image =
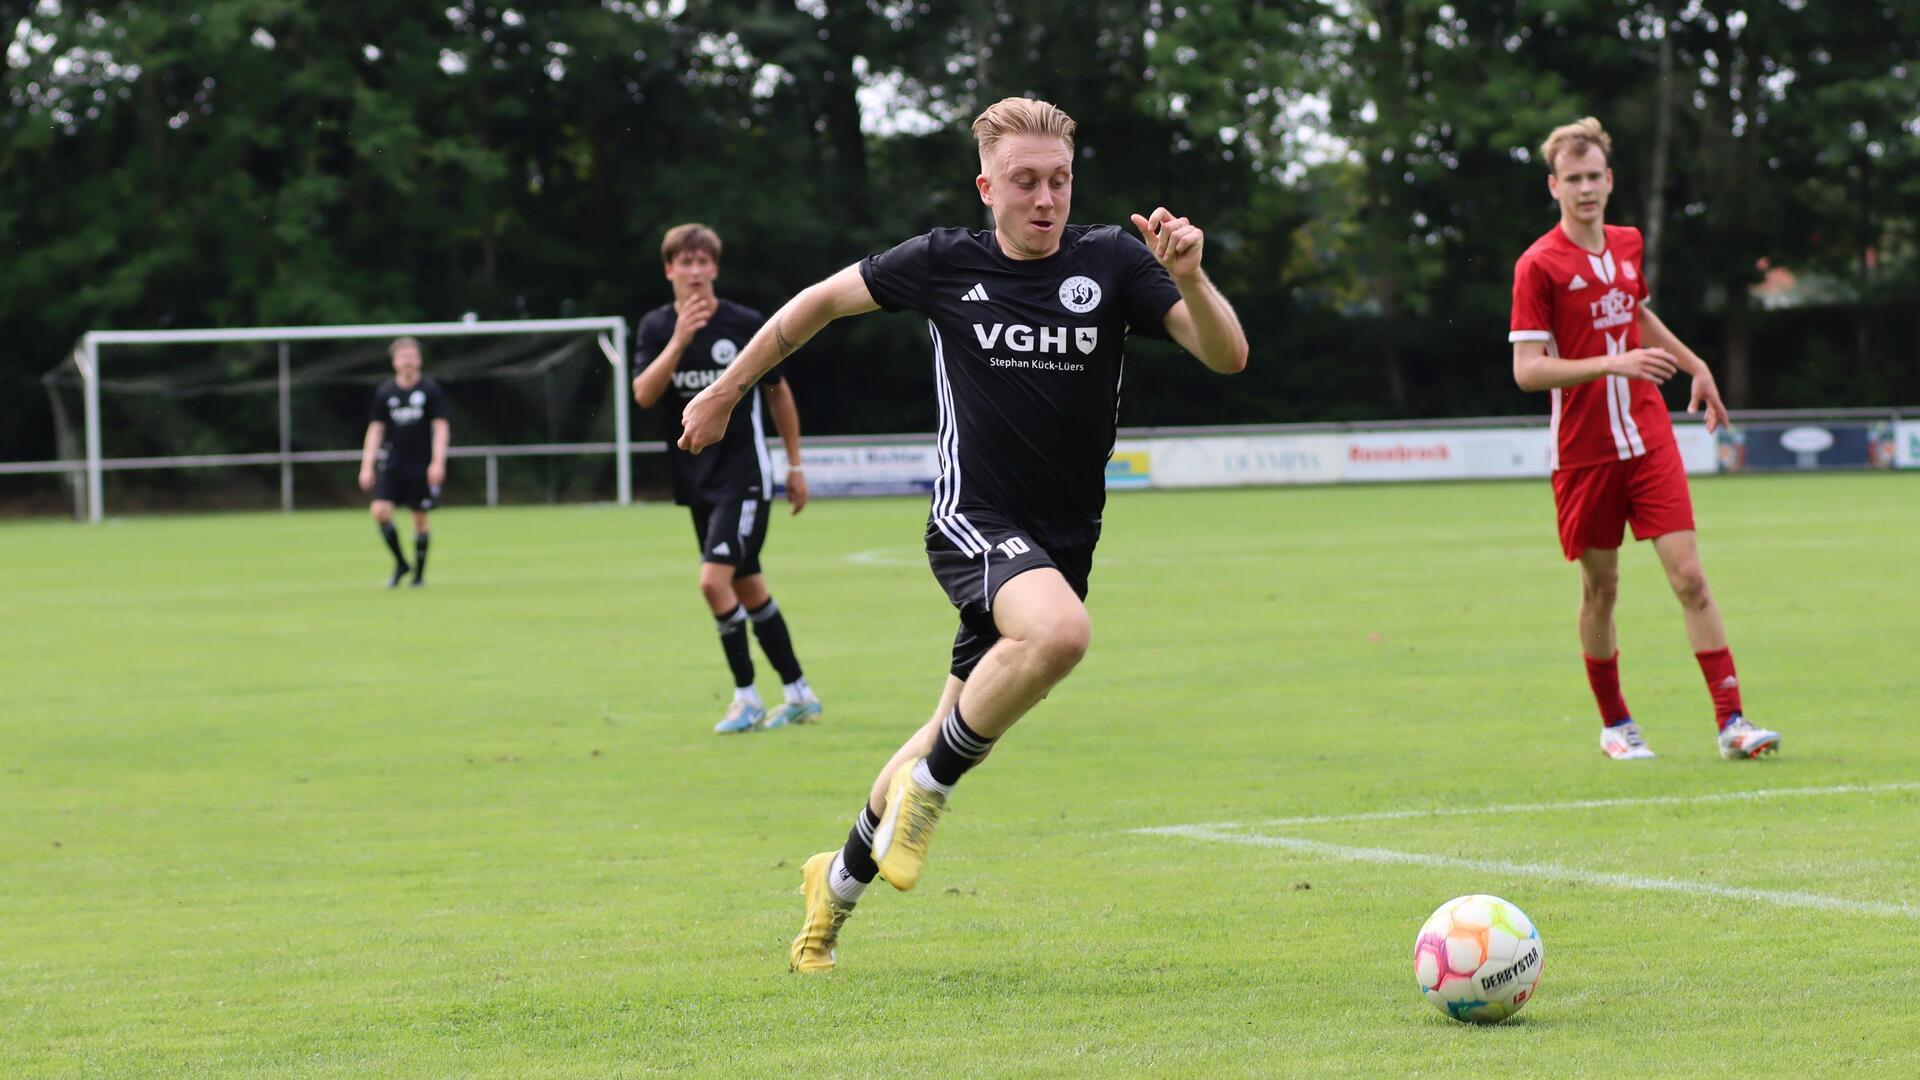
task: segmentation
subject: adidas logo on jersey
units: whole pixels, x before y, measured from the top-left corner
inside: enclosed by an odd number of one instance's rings
[[[713,547],[712,554],[720,556],[731,556],[730,544],[723,542]]]
[[[962,301],[979,301],[984,302],[990,299],[982,283],[977,283],[962,296]]]
[[[1583,277],[1576,273],[1568,287],[1570,291],[1577,291],[1589,287],[1589,283]]]

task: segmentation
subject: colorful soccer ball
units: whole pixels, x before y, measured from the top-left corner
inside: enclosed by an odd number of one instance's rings
[[[1476,894],[1452,899],[1436,910],[1419,931],[1414,950],[1414,971],[1421,990],[1433,1005],[1456,1020],[1493,1024],[1513,1014],[1532,998],[1542,972],[1544,952],[1540,935],[1531,920],[1516,906],[1495,896]]]

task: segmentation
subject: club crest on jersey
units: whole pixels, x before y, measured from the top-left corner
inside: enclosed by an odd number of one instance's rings
[[[1090,278],[1083,275],[1077,275],[1067,279],[1061,286],[1058,295],[1059,301],[1066,309],[1077,314],[1087,313],[1099,305],[1102,297],[1102,292],[1099,284]]]
[[[1077,348],[1084,354],[1091,354],[1097,346],[1098,327],[1076,327],[1074,340]]]
[[[407,397],[407,404],[402,406],[400,397],[389,395],[388,402],[389,413],[393,424],[404,426],[417,422],[424,415],[426,398],[423,390],[415,389]]]
[[[711,349],[711,358],[715,364],[723,367],[729,365],[738,355],[738,346],[728,338],[721,338],[714,343]]]

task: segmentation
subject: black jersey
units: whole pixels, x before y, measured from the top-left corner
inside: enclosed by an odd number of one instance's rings
[[[385,424],[385,440],[383,448],[387,469],[423,472],[431,462],[432,452],[431,420],[448,419],[448,402],[444,391],[435,379],[424,375],[413,387],[402,389],[394,379],[388,379],[374,392],[369,415],[369,421]]]
[[[860,270],[873,299],[887,310],[915,310],[928,317],[933,345],[940,474],[935,484],[929,522],[969,555],[986,544],[965,518],[969,508],[992,509],[1023,527],[1044,545],[1090,545],[1097,539],[1105,495],[1105,466],[1114,446],[1126,334],[1134,330],[1164,338],[1164,315],[1181,297],[1171,278],[1143,244],[1117,227],[1068,225],[1055,254],[1035,261],[1006,257],[991,231],[937,229],[863,261]]]
[[[719,298],[713,317],[693,337],[672,375],[669,403],[674,405],[667,447],[674,483],[675,501],[681,505],[712,504],[745,497],[766,498],[772,494],[772,463],[765,444],[768,424],[759,384],[750,391],[749,401],[736,406],[723,439],[694,456],[676,445],[679,433],[678,416],[684,405],[717,379],[766,321],[757,310]],[[647,312],[639,321],[635,341],[635,371],[640,370],[666,348],[678,319],[671,303]],[[777,369],[764,377],[763,384],[782,380]]]

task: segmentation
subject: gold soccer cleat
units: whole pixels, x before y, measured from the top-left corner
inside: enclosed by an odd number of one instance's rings
[[[802,929],[790,945],[790,970],[802,974],[829,973],[835,968],[835,948],[839,930],[856,906],[841,900],[832,893],[828,883],[828,875],[837,850],[830,850],[810,857],[803,866],[803,894],[805,898],[805,915]]]
[[[916,758],[901,764],[890,780],[884,815],[874,835],[872,854],[881,875],[899,891],[910,890],[916,884],[925,864],[932,831],[946,807],[946,797],[938,792],[921,786],[913,781],[914,769],[922,759]]]

